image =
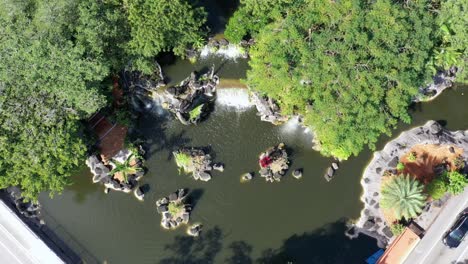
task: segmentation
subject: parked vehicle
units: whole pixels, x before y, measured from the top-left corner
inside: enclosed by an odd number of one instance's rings
[[[461,215],[457,221],[450,230],[444,237],[442,242],[450,248],[454,248],[458,247],[463,240],[465,236],[468,231],[468,212],[466,211],[461,214]]]

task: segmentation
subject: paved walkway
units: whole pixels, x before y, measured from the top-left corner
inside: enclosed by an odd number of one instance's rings
[[[17,264],[53,264],[64,263],[51,249],[24,224],[17,216],[14,212],[12,212],[0,199],[0,263]]]
[[[468,189],[467,187],[463,193],[450,199],[442,210],[440,214],[427,231],[423,238],[408,257],[404,263],[409,264],[426,264],[433,263],[437,264],[446,263],[448,264],[463,263],[468,259],[468,240],[467,238],[462,242],[458,248],[454,249],[449,248],[443,244],[442,239],[445,234],[452,226],[457,219],[459,214],[468,206]]]

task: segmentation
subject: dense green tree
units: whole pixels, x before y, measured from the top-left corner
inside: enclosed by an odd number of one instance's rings
[[[346,159],[352,154],[356,155],[367,145],[374,149],[376,140],[382,133],[389,134],[400,119],[408,123],[410,119],[407,108],[411,100],[425,80],[429,80],[431,74],[428,66],[434,44],[433,35],[435,24],[434,14],[428,11],[425,1],[411,2],[404,6],[389,0],[380,0],[369,2],[354,0],[347,0],[336,2],[325,0],[311,0],[306,3],[288,11],[286,17],[268,25],[261,30],[256,39],[257,43],[251,50],[251,60],[246,82],[250,88],[272,97],[278,101],[285,114],[295,113],[304,115],[306,124],[312,127],[323,154]]]
[[[465,188],[468,183],[468,180],[465,175],[457,171],[453,171],[449,172],[446,172],[443,177],[447,179],[447,190],[452,194],[457,195],[463,192]]]
[[[22,187],[25,198],[36,199],[40,191],[60,192],[68,182],[68,177],[82,159],[86,148],[83,142],[79,119],[86,117],[104,105],[105,101],[99,88],[99,83],[108,73],[108,68],[97,58],[87,56],[85,47],[73,44],[72,28],[66,24],[70,22],[62,12],[69,7],[66,1],[58,1],[54,4],[40,1],[2,1],[9,9],[0,11],[0,57],[2,61],[0,68],[0,188],[16,185]]]
[[[438,176],[438,177],[431,181],[426,187],[426,191],[430,197],[434,199],[435,200],[437,200],[443,197],[448,190],[448,184],[446,181],[446,177],[444,176]]]
[[[247,37],[253,37],[264,27],[271,22],[281,18],[286,14],[286,12],[293,4],[298,5],[302,0],[292,1],[294,0],[240,0],[240,7],[233,15],[230,19],[224,33],[227,39],[232,42],[237,43]]]
[[[195,8],[186,0],[173,0],[169,1],[161,0],[126,0],[126,7],[128,11],[128,20],[131,30],[131,39],[129,43],[129,52],[133,55],[137,57],[136,63],[136,67],[146,72],[151,72],[152,68],[151,64],[146,60],[155,56],[162,51],[171,51],[176,55],[184,57],[187,47],[199,48],[203,45],[205,34],[202,27],[206,20],[206,14],[203,8],[199,7]]]
[[[121,0],[103,0],[99,1],[91,0],[80,0],[77,9],[77,17],[73,27],[73,35],[77,46],[84,47],[87,56],[98,58],[108,67],[114,72],[117,72],[127,65],[130,59],[125,49],[130,38],[130,30],[125,9]]]
[[[36,91],[35,96],[19,91],[14,91],[15,87],[0,90],[0,148],[0,188],[5,188],[11,186],[20,186],[23,190],[24,197],[33,200],[37,199],[38,194],[43,191],[54,193],[62,191],[65,185],[69,183],[68,176],[83,160],[86,149],[80,136],[80,128],[78,123],[70,117],[69,108],[62,104],[51,93]]]
[[[426,200],[426,197],[423,192],[424,186],[418,181],[408,175],[399,175],[395,176],[382,186],[381,194],[380,207],[387,209],[393,209],[398,219],[404,218],[408,220],[417,216],[421,212]]]
[[[462,0],[446,0],[441,2],[440,13],[437,20],[439,26],[438,31],[441,42],[436,51],[435,58],[435,65],[440,69],[447,69],[452,66],[458,66],[464,70],[460,73],[457,79],[458,81],[467,82],[468,80],[468,72],[467,68],[468,64],[468,1]]]

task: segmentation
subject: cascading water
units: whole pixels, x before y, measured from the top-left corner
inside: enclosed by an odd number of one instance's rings
[[[227,59],[233,59],[242,58],[246,56],[245,50],[241,47],[237,45],[230,44],[224,47],[220,47],[219,49],[213,49],[213,47],[208,46],[208,45],[203,48],[200,53],[200,58],[205,59],[203,58],[207,58],[210,56],[218,56],[223,57]]]
[[[220,106],[225,108],[234,109],[237,111],[243,111],[248,109],[254,106],[250,99],[249,94],[247,89],[241,88],[223,88],[217,90],[216,104]]]

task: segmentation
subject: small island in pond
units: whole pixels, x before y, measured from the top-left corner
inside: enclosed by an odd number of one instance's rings
[[[93,183],[102,183],[105,187],[105,191],[107,194],[110,190],[121,191],[127,193],[135,190],[135,195],[139,200],[143,200],[144,192],[138,185],[145,172],[143,168],[143,159],[136,148],[132,149],[125,149],[121,150],[109,160],[106,160],[95,155],[91,155],[86,161],[87,166],[89,167],[93,176]]]
[[[191,205],[185,202],[185,199],[188,193],[188,191],[184,189],[180,189],[170,194],[166,197],[164,197],[156,201],[157,211],[162,216],[161,221],[161,226],[166,229],[174,229],[178,228],[182,224],[188,224],[190,219]]]
[[[278,146],[269,148],[259,156],[259,164],[260,168],[259,172],[260,176],[264,178],[268,182],[279,182],[286,173],[289,168],[289,161],[287,152],[283,143],[280,143]]]
[[[214,66],[209,72],[201,75],[193,71],[190,76],[181,82],[179,85],[167,88],[164,93],[159,93],[155,94],[161,101],[162,106],[174,114],[181,123],[186,125],[199,123],[208,113],[215,98],[216,92],[216,87],[219,82],[219,77],[214,74]]]
[[[220,172],[224,171],[224,165],[221,163],[213,163],[210,155],[207,150],[200,148],[191,148],[185,147],[173,152],[174,158],[180,172],[190,173],[195,180],[207,181],[211,180],[211,171],[216,170],[220,171]]]

